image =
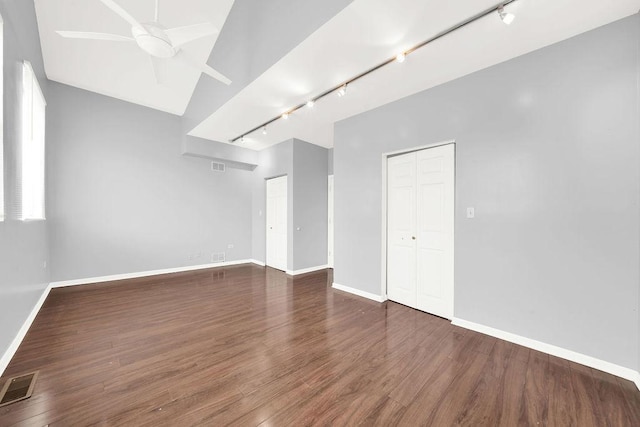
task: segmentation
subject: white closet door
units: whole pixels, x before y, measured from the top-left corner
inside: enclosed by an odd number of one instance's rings
[[[416,152],[389,158],[387,171],[388,181],[387,192],[388,196],[387,211],[388,224],[387,229],[388,236],[387,261],[387,294],[389,299],[416,308],[417,297],[416,286],[416,258],[415,254],[416,244],[415,236],[416,222],[416,204],[415,200],[416,188]]]
[[[266,264],[271,267],[285,271],[287,270],[287,176],[280,177],[267,180],[266,185],[267,189],[266,193]]]
[[[453,318],[453,253],[455,150],[454,144],[450,144],[392,157],[387,162],[387,294],[389,299],[445,318]]]
[[[328,246],[327,263],[328,267],[333,268],[334,266],[334,226],[333,222],[334,214],[334,176],[329,174],[328,179],[328,233],[327,240]]]
[[[417,267],[417,308],[439,316],[451,319],[453,315],[453,259],[454,195],[454,146],[450,144],[417,152]]]

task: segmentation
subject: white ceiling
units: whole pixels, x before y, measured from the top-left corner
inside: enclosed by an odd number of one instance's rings
[[[36,11],[46,74],[48,79],[178,115],[184,114],[201,73],[174,60],[164,60],[161,84],[156,83],[149,57],[133,43],[71,39],[64,38],[55,33],[56,30],[99,32],[118,34],[131,37],[131,28],[129,24],[109,9],[100,0],[35,0]],[[222,29],[234,0],[159,0],[159,22],[167,28],[171,28],[206,22],[213,24],[217,29]],[[116,0],[116,2],[141,22],[150,22],[154,20],[155,0]],[[183,45],[183,50],[200,63],[206,63],[217,39],[217,34]],[[208,64],[215,68],[217,64]]]
[[[346,97],[341,98],[331,95],[319,101],[313,109],[302,108],[286,120],[279,120],[269,126],[267,136],[258,131],[245,137],[240,146],[259,150],[294,137],[326,147],[333,147],[333,123],[581,33],[638,12],[640,0],[517,0],[507,8],[517,16],[512,26],[505,26],[495,13],[413,53],[401,64],[393,63],[350,85]],[[454,1],[416,0],[355,0],[193,129],[188,134],[215,141],[227,142],[256,126],[386,60],[398,53],[496,4],[497,0],[458,0]],[[48,79],[178,115],[184,115],[201,73],[171,59],[165,62],[161,84],[156,83],[149,59],[134,43],[66,39],[56,34],[56,30],[102,32],[130,36],[130,25],[97,0],[35,0],[36,10],[46,72]],[[160,0],[160,22],[168,29],[207,21],[222,30],[234,0]],[[115,0],[141,22],[153,21],[155,0]],[[207,62],[218,36],[210,36],[185,45],[184,50],[202,64]]]
[[[348,86],[348,95],[342,98],[331,95],[319,101],[313,109],[304,108],[296,112],[287,120],[279,120],[269,126],[267,136],[258,131],[244,138],[241,146],[259,150],[294,137],[326,147],[333,147],[333,123],[346,118],[548,45],[638,12],[640,0],[518,0],[506,8],[517,16],[512,26],[506,26],[493,14],[409,55],[403,64],[393,63]],[[476,14],[497,4],[497,0],[463,0],[451,1],[417,0],[356,0],[348,6],[191,131],[190,135],[221,142],[227,142],[289,109],[337,85],[406,49]]]

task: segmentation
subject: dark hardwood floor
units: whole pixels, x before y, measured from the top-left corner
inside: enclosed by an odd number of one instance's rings
[[[39,369],[40,375],[32,398],[0,409],[0,426],[170,425],[175,426],[261,425],[268,426],[339,425],[602,426],[640,426],[640,393],[631,382],[570,362],[451,325],[448,321],[391,302],[379,304],[330,289],[330,270],[292,278],[274,270],[247,265],[53,290],[3,377]]]

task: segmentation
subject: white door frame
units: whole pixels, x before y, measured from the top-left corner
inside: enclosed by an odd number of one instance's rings
[[[382,178],[381,229],[382,244],[381,245],[381,293],[382,301],[388,300],[387,291],[387,203],[388,194],[387,189],[387,166],[388,158],[392,156],[408,153],[450,144],[455,144],[455,140],[449,140],[436,143],[419,146],[383,153],[381,157],[382,169]],[[455,188],[456,184],[454,178],[454,213],[455,211]],[[455,219],[454,221],[454,243],[455,241]],[[455,242],[453,248],[455,261]],[[454,288],[455,286],[455,275],[454,277]],[[454,161],[455,164],[455,156]]]

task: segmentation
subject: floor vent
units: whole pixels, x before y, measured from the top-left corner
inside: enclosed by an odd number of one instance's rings
[[[22,400],[29,398],[32,394],[38,375],[38,371],[27,374],[10,378],[5,383],[0,392],[0,407]]]

